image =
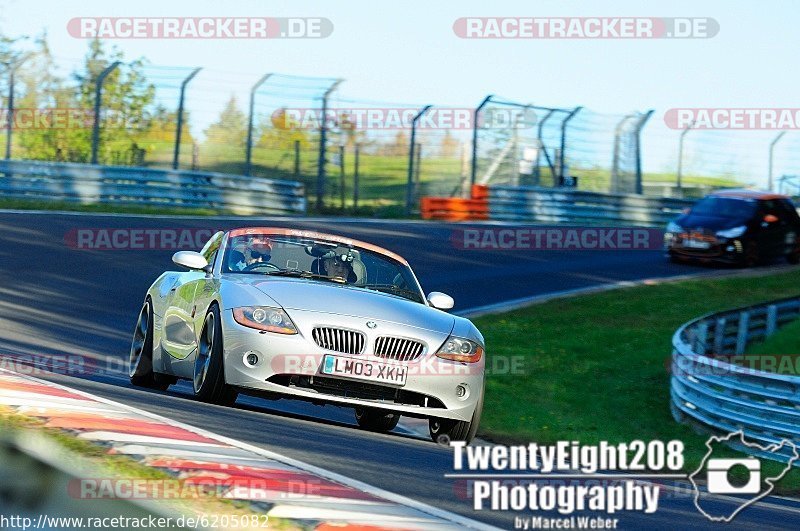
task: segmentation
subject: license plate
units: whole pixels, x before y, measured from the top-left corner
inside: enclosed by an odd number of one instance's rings
[[[325,355],[321,371],[325,375],[339,376],[354,379],[385,383],[396,385],[405,385],[408,374],[408,368],[404,366],[382,363],[347,357]]]
[[[693,239],[689,239],[685,241],[685,246],[687,247],[699,249],[706,249],[710,248],[710,243],[705,241],[701,241]]]

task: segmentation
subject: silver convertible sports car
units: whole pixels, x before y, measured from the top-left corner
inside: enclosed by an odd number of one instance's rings
[[[428,419],[432,439],[472,440],[477,429],[483,405],[485,354],[484,338],[470,321],[444,312],[453,307],[453,299],[440,292],[425,295],[407,262],[392,252],[364,242],[315,232],[273,228],[247,228],[215,233],[200,252],[179,251],[172,260],[189,271],[163,273],[149,288],[135,328],[130,355],[130,380],[135,385],[163,390],[180,379],[192,380],[196,398],[215,404],[232,404],[240,393],[272,399],[283,397],[353,407],[358,425],[371,431],[389,431],[396,426],[401,415]]]

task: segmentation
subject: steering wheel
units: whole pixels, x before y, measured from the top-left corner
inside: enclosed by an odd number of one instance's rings
[[[253,271],[261,267],[271,268],[273,270],[281,270],[278,266],[268,262],[255,262],[248,265],[241,271]]]

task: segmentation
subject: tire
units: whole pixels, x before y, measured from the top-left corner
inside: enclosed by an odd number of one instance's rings
[[[236,400],[238,393],[235,389],[225,383],[223,353],[223,340],[219,307],[213,303],[206,315],[198,343],[193,379],[193,388],[195,396],[201,401],[220,405],[232,405]]]
[[[744,251],[744,255],[742,259],[741,265],[744,267],[751,267],[755,266],[759,264],[761,260],[760,251],[756,242],[751,240],[746,245]]]
[[[431,438],[435,442],[449,442],[450,440],[463,441],[469,444],[474,438],[478,429],[483,408],[483,400],[485,387],[485,383],[481,389],[480,395],[477,403],[476,408],[470,421],[459,421],[448,419],[431,418],[429,421],[429,430]]]
[[[129,376],[131,384],[135,386],[150,388],[165,391],[171,383],[175,383],[171,377],[153,372],[153,316],[151,300],[148,298],[141,309],[132,340],[129,361]]]
[[[390,431],[396,427],[400,418],[399,414],[379,410],[364,408],[355,408],[355,417],[358,424],[361,428],[369,431],[380,432],[386,432]]]

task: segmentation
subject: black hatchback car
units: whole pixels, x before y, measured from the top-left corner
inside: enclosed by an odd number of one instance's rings
[[[772,193],[747,190],[728,190],[711,194],[697,202],[691,209],[668,224],[665,233],[665,248],[672,261],[692,260],[715,261],[751,266],[764,259],[785,256],[789,262],[795,264],[800,262],[800,217],[794,205],[789,197]]]

